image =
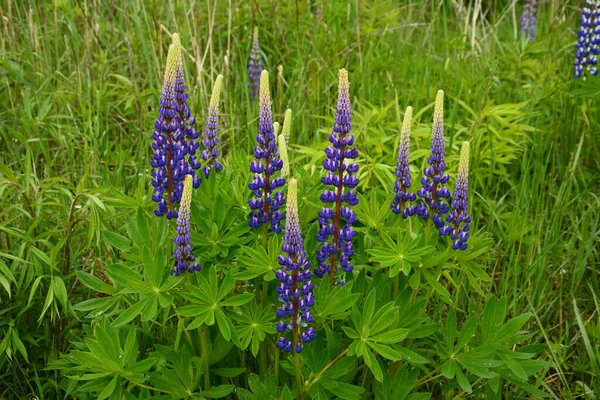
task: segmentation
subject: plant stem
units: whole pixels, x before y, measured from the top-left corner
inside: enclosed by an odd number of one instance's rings
[[[295,371],[295,375],[297,391],[297,397],[298,399],[302,399],[303,395],[303,387],[302,378],[301,361],[300,354],[295,352],[294,353]]]
[[[393,280],[392,299],[390,300],[395,301],[398,295],[399,289],[399,281],[400,273],[399,273],[394,276]]]
[[[279,366],[280,352],[278,348],[275,348],[274,359],[274,366],[275,378],[277,387],[279,387]]]
[[[204,390],[210,390],[210,376],[209,372],[210,366],[210,360],[209,355],[207,338],[208,332],[208,328],[205,326],[200,333],[201,347],[202,351],[202,355],[204,363]]]

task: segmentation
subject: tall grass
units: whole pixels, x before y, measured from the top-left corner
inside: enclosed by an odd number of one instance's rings
[[[390,194],[402,108],[410,104],[415,110],[414,161],[424,166],[428,149],[428,123],[436,90],[442,87],[449,97],[446,116],[451,154],[456,154],[462,140],[472,141],[472,211],[480,229],[488,232],[494,244],[484,266],[493,279],[482,286],[485,292],[508,297],[509,315],[533,312],[532,341],[546,344],[544,358],[554,365],[536,380],[557,399],[589,395],[600,388],[597,348],[600,338],[598,307],[600,148],[600,79],[572,80],[572,61],[579,15],[578,6],[556,1],[540,2],[536,42],[526,43],[516,32],[520,6],[511,1],[305,1],[287,2],[192,0],[107,2],[102,0],[0,1],[0,277],[9,284],[10,294],[0,287],[0,343],[7,339],[11,346],[0,346],[0,396],[51,398],[59,391],[59,375],[43,367],[75,345],[82,326],[66,297],[81,300],[87,296],[74,271],[88,269],[102,276],[108,253],[105,231],[119,230],[119,216],[148,203],[150,145],[169,35],[178,31],[184,44],[192,112],[203,121],[211,86],[219,73],[224,74],[223,150],[232,166],[244,148],[250,149],[256,132],[256,104],[248,102],[246,64],[254,25],[259,27],[265,67],[272,73],[274,85],[273,112],[280,123],[288,106],[294,109],[293,158],[306,174],[315,174],[331,124],[337,69],[345,67],[351,72],[357,145],[365,161],[360,185],[372,185]],[[118,215],[108,213],[118,203]]]

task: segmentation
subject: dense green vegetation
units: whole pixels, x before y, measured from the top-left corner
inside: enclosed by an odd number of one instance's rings
[[[595,398],[600,385],[599,231],[600,77],[574,80],[572,66],[581,2],[539,1],[536,41],[527,43],[519,33],[520,4],[501,0],[403,1],[143,1],[109,2],[96,0],[0,1],[0,399],[40,398],[271,398],[417,399],[428,398]],[[299,181],[300,218],[308,256],[314,262],[323,159],[335,112],[338,69],[348,69],[360,176],[355,269],[344,289],[332,289],[325,280],[317,282],[315,316],[318,337],[302,351],[300,394],[295,379],[294,358],[276,349],[275,310],[278,306],[274,273],[281,250],[281,235],[272,235],[264,248],[259,234],[247,226],[249,166],[257,132],[258,105],[248,100],[246,67],[254,25],[259,28],[264,67],[270,71],[274,118],[281,124],[286,107],[294,110],[290,148],[293,174]],[[218,74],[224,75],[220,123],[224,170],[206,180],[194,194],[191,221],[195,251],[203,271],[179,278],[169,276],[175,223],[154,217],[150,181],[151,144],[168,47],[174,31],[182,38],[190,107],[202,131],[212,85]],[[433,106],[437,90],[444,89],[447,163],[453,183],[462,141],[471,141],[469,197],[472,222],[471,249],[458,254],[413,216],[412,225],[389,211],[400,130],[406,105],[414,108],[411,160],[415,192],[429,153]],[[397,332],[393,341],[362,354],[351,351],[354,331],[378,322],[373,310],[389,312],[383,332]],[[220,307],[216,314],[199,321],[189,304],[202,304],[205,295]],[[409,262],[396,258],[405,252],[413,255]]]

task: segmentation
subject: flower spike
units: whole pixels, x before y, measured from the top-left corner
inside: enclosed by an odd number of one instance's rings
[[[258,93],[260,85],[261,73],[263,69],[262,61],[262,57],[260,53],[260,49],[258,33],[258,27],[254,26],[253,35],[252,45],[251,49],[247,68],[249,75],[249,81],[248,86],[249,94],[251,101],[254,101]]]
[[[171,272],[171,274],[176,276],[185,271],[192,272],[201,270],[199,263],[195,263],[195,257],[192,252],[191,238],[190,233],[190,211],[192,194],[193,178],[191,175],[186,175],[184,179],[184,187],[182,195],[181,202],[177,219],[177,234],[174,240],[176,247],[173,253],[175,260],[175,265]]]
[[[345,69],[340,69],[339,74],[338,101],[334,126],[329,138],[331,145],[325,149],[326,157],[323,166],[326,171],[326,175],[322,177],[322,182],[328,186],[332,186],[333,190],[325,189],[320,198],[325,205],[319,213],[320,229],[316,239],[323,244],[317,253],[318,266],[313,273],[321,278],[328,273],[331,282],[335,282],[338,263],[346,273],[351,272],[353,268],[351,258],[354,254],[352,240],[356,234],[353,225],[356,220],[356,213],[349,207],[358,204],[358,198],[354,191],[360,180],[355,176],[359,166],[354,162],[346,163],[346,160],[354,160],[358,155],[358,151],[354,146],[354,138],[351,133],[351,115],[348,74]]]
[[[431,217],[436,227],[440,228],[444,225],[443,216],[449,211],[449,207],[443,200],[450,197],[450,192],[444,185],[449,179],[449,175],[444,172],[445,168],[445,148],[443,114],[443,106],[444,94],[443,90],[439,90],[437,94],[434,113],[431,147],[431,154],[428,160],[428,167],[424,170],[424,176],[421,180],[422,187],[416,194],[424,200],[424,204],[419,204],[416,208],[416,213],[425,220]]]
[[[275,275],[281,283],[277,289],[279,300],[284,304],[275,312],[280,321],[276,326],[277,331],[282,335],[276,346],[290,353],[293,348],[297,353],[301,352],[304,344],[313,340],[316,336],[316,331],[308,325],[314,321],[310,309],[314,304],[315,300],[312,291],[315,285],[310,280],[312,275],[310,269],[311,264],[306,258],[298,216],[297,193],[297,182],[294,178],[289,180],[288,189],[285,230],[282,249],[288,256],[279,255],[278,262],[282,267]],[[288,331],[292,332],[292,340],[282,336]]]
[[[521,15],[520,21],[521,25],[521,33],[525,35],[526,40],[531,42],[534,41],[535,36],[536,24],[536,15],[535,17],[536,9],[536,0],[528,0],[526,4],[523,7],[523,11]]]
[[[415,214],[415,207],[407,204],[416,200],[416,194],[407,192],[411,187],[411,177],[409,159],[410,141],[412,118],[412,107],[408,106],[405,112],[398,151],[398,155],[395,174],[397,178],[394,188],[395,196],[390,207],[394,213],[401,214],[404,219]]]
[[[191,115],[187,101],[188,97],[184,80],[182,49],[179,35],[175,33],[172,37],[173,42],[169,48],[160,101],[159,116],[155,123],[152,147],[154,151],[151,165],[154,169],[152,173],[152,183],[154,190],[152,198],[157,204],[156,215],[160,217],[165,214],[168,219],[177,218],[177,208],[182,196],[184,176],[192,175],[194,189],[200,185],[201,179],[196,173],[200,166],[196,159],[196,152],[199,146],[196,140],[200,134],[194,130],[195,119]]]
[[[469,233],[471,218],[468,214],[468,181],[469,159],[469,142],[465,141],[462,145],[461,150],[459,165],[458,175],[453,195],[452,206],[452,210],[445,220],[451,225],[446,225],[440,229],[440,233],[444,236],[451,235],[453,249],[458,250],[465,250],[467,247],[467,241],[469,237]]]
[[[289,141],[291,130],[292,109],[286,109],[284,119],[282,133],[284,135],[285,139],[285,143],[289,146]]]
[[[592,75],[598,75],[598,56],[600,53],[600,0],[586,0],[584,7],[582,9],[582,15],[580,21],[581,26],[578,32],[578,40],[576,46],[576,58],[573,64],[575,68],[575,78],[583,77],[585,81],[586,75],[585,71]]]
[[[214,84],[211,97],[203,142],[205,148],[202,152],[202,158],[205,162],[205,166],[203,168],[203,173],[207,179],[212,168],[214,168],[218,172],[222,170],[223,166],[217,159],[219,152],[217,146],[219,142],[218,136],[219,130],[218,116],[220,96],[222,88],[223,77],[222,75],[218,75]]]
[[[283,163],[279,157],[272,115],[269,88],[269,73],[264,69],[261,74],[260,89],[260,104],[257,140],[258,144],[254,147],[254,155],[256,159],[250,163],[250,171],[255,174],[248,186],[253,192],[255,197],[248,201],[252,211],[248,222],[251,227],[257,228],[261,225],[269,223],[272,231],[276,233],[281,232],[280,222],[285,216],[279,209],[285,202],[283,191],[274,191],[285,184],[285,178],[281,176],[274,178],[275,174],[282,169]]]

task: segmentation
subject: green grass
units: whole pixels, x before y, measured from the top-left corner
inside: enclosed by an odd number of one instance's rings
[[[150,145],[170,33],[179,32],[186,50],[186,68],[192,110],[202,127],[212,85],[219,72],[225,76],[221,124],[223,152],[229,156],[225,168],[245,168],[246,163],[232,158],[253,147],[257,106],[248,102],[246,67],[253,25],[258,25],[266,67],[271,73],[275,118],[282,123],[285,108],[293,108],[292,157],[310,176],[316,176],[333,116],[337,69],[345,67],[350,74],[355,130],[361,157],[361,185],[390,193],[402,112],[410,104],[415,110],[412,164],[424,166],[428,154],[431,113],[436,90],[445,89],[450,174],[455,175],[461,141],[472,141],[470,184],[474,229],[490,238],[494,244],[482,263],[493,280],[481,283],[484,293],[507,297],[509,316],[531,312],[535,316],[527,326],[533,342],[547,345],[540,357],[553,365],[531,381],[557,398],[591,398],[600,388],[598,278],[599,257],[600,77],[584,81],[571,79],[579,8],[554,0],[540,4],[536,42],[526,44],[518,34],[519,5],[514,10],[508,1],[484,1],[482,13],[473,14],[472,4],[461,10],[454,1],[293,1],[156,1],[107,2],[92,0],[20,1],[0,0],[0,237],[0,267],[7,264],[13,275],[10,298],[0,287],[0,333],[18,329],[28,355],[0,353],[0,398],[20,398],[34,393],[41,398],[52,398],[60,379],[58,372],[44,368],[79,341],[85,324],[66,312],[69,303],[89,298],[73,271],[84,269],[102,273],[109,254],[103,230],[122,231],[123,209],[111,216],[111,187],[132,197],[134,204],[148,205]],[[56,271],[62,272],[70,300],[43,306]],[[460,294],[463,304],[483,304],[485,298],[472,291]]]

